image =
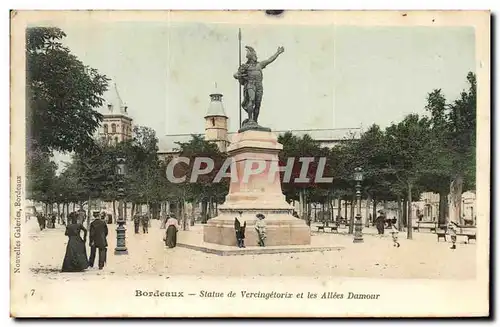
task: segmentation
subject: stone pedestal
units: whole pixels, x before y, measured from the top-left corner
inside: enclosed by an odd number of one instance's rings
[[[204,241],[210,243],[236,246],[234,223],[236,217],[242,224],[246,221],[245,246],[256,246],[258,238],[255,228],[256,214],[261,213],[265,215],[267,233],[266,246],[289,245],[310,245],[310,229],[304,221],[292,216],[293,207],[287,203],[282,192],[278,167],[278,154],[282,147],[274,133],[266,131],[257,131],[249,130],[234,135],[232,142],[228,149],[228,154],[232,160],[231,171],[232,176],[229,191],[225,203],[218,208],[219,216],[210,219],[204,227]],[[249,170],[255,172],[250,175]]]

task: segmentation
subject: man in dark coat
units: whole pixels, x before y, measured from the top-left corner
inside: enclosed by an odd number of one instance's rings
[[[383,211],[379,211],[379,216],[376,218],[375,223],[379,236],[384,234],[385,224],[385,215]]]
[[[149,214],[143,214],[141,218],[142,225],[144,234],[148,233],[149,221],[150,221],[149,216]]]
[[[238,219],[239,218],[235,218],[234,226],[236,235],[237,245],[240,248],[245,248],[245,244],[244,243],[245,238],[246,220],[242,226],[240,222]]]
[[[134,224],[134,228],[135,234],[139,234],[139,229],[141,221],[141,215],[138,213],[137,212],[134,216],[133,220]]]
[[[106,255],[108,243],[107,242],[108,229],[107,225],[104,221],[100,219],[99,214],[94,221],[90,225],[89,239],[90,243],[91,251],[89,259],[89,266],[93,267],[95,259],[96,254],[96,250],[99,249],[99,257],[98,264],[99,270],[103,268],[106,261]]]

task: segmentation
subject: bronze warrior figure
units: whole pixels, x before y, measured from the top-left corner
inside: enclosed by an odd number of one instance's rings
[[[262,99],[263,93],[263,84],[262,86],[263,75],[262,70],[276,59],[280,54],[284,52],[284,47],[278,47],[277,52],[268,59],[259,62],[257,59],[257,55],[254,49],[250,46],[246,46],[247,54],[246,53],[247,62],[239,67],[238,72],[234,74],[234,78],[238,80],[240,84],[244,86],[244,99],[242,103],[242,107],[248,114],[248,119],[245,119],[242,125],[244,125],[248,122],[252,122],[257,123]]]

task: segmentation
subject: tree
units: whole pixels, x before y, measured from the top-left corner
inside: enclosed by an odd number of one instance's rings
[[[27,146],[28,154],[32,152],[35,148],[45,152],[53,150],[65,152],[78,152],[93,146],[94,142],[92,136],[98,127],[103,116],[93,109],[103,104],[102,94],[107,90],[108,80],[104,75],[99,74],[96,70],[86,66],[72,54],[68,48],[62,45],[61,41],[66,35],[61,29],[54,27],[28,27],[26,34],[26,66],[27,70],[26,79],[27,105],[26,109],[27,129]]]
[[[331,177],[335,169],[333,163],[330,150],[327,148],[323,148],[308,134],[298,137],[290,132],[288,132],[278,137],[278,142],[283,145],[283,149],[279,154],[279,163],[282,167],[287,165],[290,158],[294,158],[292,171],[289,182],[284,180],[284,171],[280,174],[282,185],[282,190],[288,201],[299,200],[301,207],[300,213],[309,225],[310,219],[309,204],[314,203],[324,203],[330,200],[332,183],[316,183],[315,181],[318,170],[320,158],[326,158],[323,174],[323,177]],[[302,168],[307,164],[308,168],[304,176],[301,176]],[[301,158],[311,158],[309,163],[298,160]],[[305,181],[297,180],[299,178],[305,178]]]
[[[448,105],[440,90],[435,90],[429,94],[426,109],[430,112],[431,116],[432,129],[433,135],[442,147],[440,151],[439,160],[442,166],[438,176],[441,182],[448,181],[450,193],[451,203],[449,216],[452,221],[461,222],[461,198],[464,187],[471,189],[475,188],[476,116],[476,79],[475,74],[469,72],[467,76],[467,80],[469,84],[468,90],[462,91],[458,99]],[[440,189],[440,193],[444,197],[445,191]],[[440,208],[440,216],[444,214]],[[439,203],[445,203],[443,198]]]
[[[399,183],[405,187],[406,191],[408,207],[407,230],[407,238],[412,239],[412,217],[411,204],[416,186],[422,175],[433,170],[434,148],[430,131],[430,121],[426,117],[422,118],[415,114],[407,116],[402,122],[389,126],[386,130],[387,149],[389,154],[387,164],[387,168],[386,172],[394,175]]]
[[[183,228],[187,228],[186,215],[184,205],[185,201],[191,202],[193,206],[198,203],[202,203],[202,219],[205,223],[208,218],[207,208],[210,213],[213,213],[214,205],[222,202],[227,194],[229,189],[229,182],[228,178],[224,178],[219,182],[215,183],[213,182],[217,174],[222,167],[227,155],[220,152],[216,144],[206,141],[200,136],[192,135],[192,139],[188,142],[181,142],[177,143],[180,147],[180,156],[189,159],[189,164],[177,163],[175,176],[186,176],[185,182],[178,184],[178,193],[181,204],[183,219]],[[213,170],[209,173],[198,176],[192,184],[190,181],[196,157],[197,158],[209,158],[213,160],[214,166]],[[207,167],[202,161],[200,168],[203,169]]]
[[[34,151],[27,159],[27,165],[26,169],[28,186],[27,189],[27,198],[47,204],[49,204],[51,196],[51,190],[56,183],[56,171],[57,167],[55,163],[51,160],[51,156],[47,153],[39,151]]]

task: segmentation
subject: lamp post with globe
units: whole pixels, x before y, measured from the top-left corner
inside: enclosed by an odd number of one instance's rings
[[[355,219],[355,225],[354,236],[353,243],[360,243],[364,242],[363,237],[362,229],[361,212],[361,183],[363,179],[363,171],[361,167],[356,167],[354,173],[354,179],[356,182],[356,189],[357,207],[357,211]]]
[[[119,216],[117,220],[118,227],[116,229],[116,233],[117,243],[114,253],[116,255],[124,255],[129,253],[126,246],[126,228],[124,227],[125,221],[123,213],[123,199],[125,195],[124,184],[124,178],[126,171],[126,162],[125,158],[117,158],[116,173],[118,177],[118,196],[120,203],[121,210],[119,210]]]

